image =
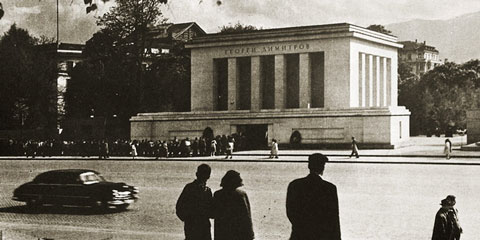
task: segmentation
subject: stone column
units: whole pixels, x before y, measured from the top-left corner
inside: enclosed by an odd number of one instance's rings
[[[387,105],[387,63],[386,58],[383,57],[381,63],[381,105],[382,107],[386,107]]]
[[[299,108],[308,108],[311,101],[311,73],[310,62],[309,53],[303,53],[299,54]]]
[[[391,67],[392,62],[390,58],[387,58],[386,61],[386,83],[386,87],[387,105],[385,106],[392,106],[392,65]]]
[[[261,95],[261,86],[260,82],[261,72],[260,57],[258,56],[253,56],[255,57],[251,57],[251,105],[250,109],[253,111],[259,111],[261,108],[261,104],[262,100]]]
[[[366,93],[366,56],[364,53],[360,53],[360,61],[359,66],[360,70],[359,77],[359,107],[365,107],[366,105],[366,97],[365,99]]]
[[[235,58],[229,58],[228,61],[228,109],[229,111],[233,110],[237,110],[238,99],[237,94],[237,85],[238,87],[237,80],[237,59]]]
[[[367,103],[367,107],[372,107],[373,105],[373,57],[372,55],[368,55],[368,59],[367,74],[368,75],[367,82],[367,97],[366,95]]]
[[[380,86],[381,88],[380,81],[381,76],[380,73],[380,58],[379,56],[375,56],[375,59],[374,64],[375,62],[374,69],[375,72],[374,77],[375,75],[374,82],[375,80],[374,87],[374,106],[376,107],[380,107]]]
[[[286,79],[286,75],[285,56],[283,55],[275,55],[275,81],[274,85],[275,91],[275,99],[274,97],[275,105],[275,109],[285,109],[286,105],[286,96],[285,91]]]
[[[391,75],[390,73],[391,79],[390,78],[391,87],[391,94],[390,92],[391,97],[391,101],[390,106],[398,106],[398,71],[397,73],[398,59],[396,58],[391,58],[393,59],[389,59],[389,64],[388,64],[391,70],[390,69]]]

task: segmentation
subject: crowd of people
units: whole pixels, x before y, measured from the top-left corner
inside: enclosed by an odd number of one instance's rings
[[[52,139],[46,140],[28,140],[24,141],[11,139],[0,142],[0,155],[7,156],[25,156],[33,158],[39,156],[45,157],[56,156],[71,156],[92,157],[107,158],[111,156],[131,156],[134,158],[138,156],[155,157],[177,157],[200,156],[215,156],[226,155],[231,158],[234,150],[240,150],[245,148],[245,139],[236,135],[231,136],[219,135],[214,138],[197,137],[193,139],[188,138],[180,139],[176,137],[170,140],[126,140],[118,139],[113,141],[109,140],[66,140],[64,141]]]

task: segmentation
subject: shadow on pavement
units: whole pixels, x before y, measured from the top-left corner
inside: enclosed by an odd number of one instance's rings
[[[25,205],[17,206],[4,207],[0,208],[0,213],[5,213],[28,214],[49,214],[72,215],[102,215],[111,214],[128,211],[129,210],[105,209],[96,209],[88,207],[52,206],[45,206],[32,208]]]

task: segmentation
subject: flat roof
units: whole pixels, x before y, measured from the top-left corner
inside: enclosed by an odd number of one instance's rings
[[[271,40],[286,41],[281,38],[287,38],[298,37],[299,39],[310,38],[308,39],[323,38],[348,37],[355,37],[399,48],[403,46],[397,42],[397,37],[392,35],[381,33],[348,23],[333,23],[335,24],[315,25],[281,28],[263,29],[241,33],[231,33],[227,34],[219,33],[209,34],[195,38],[185,47],[190,48],[194,48],[209,47],[231,45],[237,45],[240,41],[246,44],[253,43],[263,40]]]

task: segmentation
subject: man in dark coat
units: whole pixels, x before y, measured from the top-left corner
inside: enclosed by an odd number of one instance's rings
[[[254,239],[254,234],[251,216],[251,210],[247,193],[237,188],[243,185],[240,173],[230,169],[222,179],[221,182],[222,189],[215,192],[214,197],[214,236],[214,240],[250,240]]]
[[[448,198],[441,200],[441,207],[438,211],[435,217],[434,227],[432,236],[432,240],[459,240],[462,230],[458,223],[457,212],[454,208],[455,202],[455,198],[452,194],[446,197]]]
[[[324,168],[328,158],[321,154],[317,153],[310,156],[308,166],[310,170],[310,174],[303,178],[297,179],[291,182],[288,187],[286,205],[287,216],[292,224],[292,230],[290,240],[339,240],[341,239],[337,190],[335,185],[322,179]]]
[[[211,226],[209,218],[213,214],[211,213],[212,201],[212,192],[210,188],[205,185],[210,176],[211,170],[210,166],[206,164],[201,164],[197,169],[196,175],[197,179],[185,186],[176,204],[176,213],[180,220],[184,221],[185,240],[211,240],[211,232],[210,230]]]

